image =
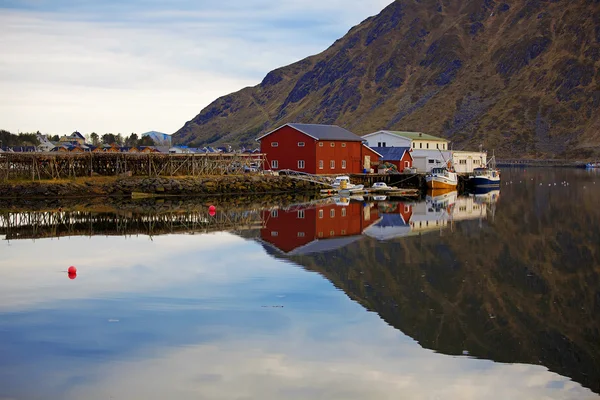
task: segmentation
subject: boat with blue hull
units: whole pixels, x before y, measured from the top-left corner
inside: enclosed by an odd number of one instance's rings
[[[500,171],[494,168],[484,167],[486,168],[476,168],[473,170],[473,174],[469,179],[469,183],[474,187],[486,188],[499,187],[501,180],[500,175]]]

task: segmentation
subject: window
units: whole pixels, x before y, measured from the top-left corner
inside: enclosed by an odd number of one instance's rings
[[[298,232],[297,235],[299,237],[305,237],[305,233],[303,232]]]
[[[382,145],[382,147],[386,147],[386,142],[383,142]]]
[[[330,169],[334,169],[335,167],[335,160],[330,160]]]
[[[305,167],[305,161],[303,160],[298,160],[298,169],[304,169]]]
[[[429,159],[428,162],[430,164],[434,164],[435,162],[435,160],[431,159]]]
[[[463,164],[465,165],[467,164],[467,160],[465,159],[461,159],[463,160],[459,160],[459,164]]]
[[[323,147],[323,142],[319,142],[319,147]]]
[[[278,147],[278,142],[271,142],[271,147]]]
[[[377,147],[382,147],[381,142],[378,142]]]
[[[345,217],[346,215],[346,209],[344,208],[342,208],[341,213],[342,217]]]
[[[305,217],[305,211],[303,210],[299,210],[297,213],[297,218],[302,219],[306,218]]]
[[[278,236],[278,232],[276,231],[272,231],[271,234],[271,236],[276,237]]]
[[[323,169],[324,168],[324,164],[323,160],[319,160],[319,169]]]
[[[429,143],[427,143],[426,146],[427,149],[429,149]]]
[[[346,147],[346,143],[343,143],[342,142],[341,147],[345,148],[343,147]]]
[[[305,142],[298,142],[298,147],[304,147],[305,146]]]
[[[404,164],[405,168],[409,168],[410,166],[410,162],[408,161],[404,161]]]
[[[420,146],[418,147],[422,148],[422,143],[419,143]]]
[[[341,163],[341,167],[342,169],[346,169],[346,160],[342,160]]]
[[[439,143],[436,143],[436,148],[439,149]]]
[[[271,217],[275,218],[278,217],[278,210],[272,210],[271,213]]]
[[[413,142],[413,146],[411,147],[416,148],[416,143]]]
[[[330,217],[333,218],[335,217],[335,209],[331,209],[330,212]]]
[[[341,230],[341,235],[345,235],[346,233],[346,231],[345,230]]]
[[[322,238],[323,236],[323,232],[319,232],[318,235],[318,237]]]
[[[273,169],[277,169],[278,167],[278,160],[272,160],[271,163],[271,168]]]
[[[330,145],[331,147],[335,147],[335,143],[333,142],[331,142]]]
[[[319,209],[318,217],[322,219],[324,215],[324,213],[322,209],[320,211]]]
[[[446,144],[442,144],[443,149],[445,150],[446,148]]]
[[[335,236],[335,231],[331,230],[333,231],[330,231],[330,236]]]

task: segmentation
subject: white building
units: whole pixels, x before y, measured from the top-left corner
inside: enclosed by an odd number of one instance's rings
[[[413,160],[412,166],[420,173],[430,172],[432,168],[447,165],[451,159],[457,173],[471,173],[474,168],[485,166],[487,161],[487,153],[483,152],[451,151],[449,149],[450,142],[448,140],[420,132],[390,131],[386,130],[382,130],[362,136],[368,143],[369,147],[410,147]]]
[[[53,143],[48,140],[47,136],[42,134],[37,134],[37,138],[40,144],[37,146],[37,150],[43,152],[49,152],[56,147]]]

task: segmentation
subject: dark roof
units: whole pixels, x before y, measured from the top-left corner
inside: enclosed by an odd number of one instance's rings
[[[383,161],[397,161],[401,160],[405,152],[410,152],[410,147],[371,147],[371,149],[375,151],[381,155]]]
[[[285,126],[289,126],[317,140],[334,140],[355,141],[362,142],[365,140],[357,135],[345,129],[335,125],[308,124],[296,123],[288,123],[256,139],[259,140],[267,136]]]
[[[85,138],[80,132],[76,131],[74,132],[73,132],[71,136],[75,136],[81,139],[85,139]]]

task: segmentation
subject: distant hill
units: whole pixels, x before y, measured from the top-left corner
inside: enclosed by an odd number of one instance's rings
[[[454,2],[440,0],[404,1],[398,0],[352,29],[324,52],[270,72],[260,84],[217,99],[174,134],[175,142],[198,145],[229,143],[249,144],[261,133],[286,122],[331,123],[343,126],[358,134],[364,134],[380,129],[415,130],[450,138],[455,149],[476,148],[481,144],[502,156],[555,157],[571,156],[582,158],[600,154],[600,121],[598,115],[600,104],[600,2],[588,0],[519,0],[508,2],[485,0]]]

